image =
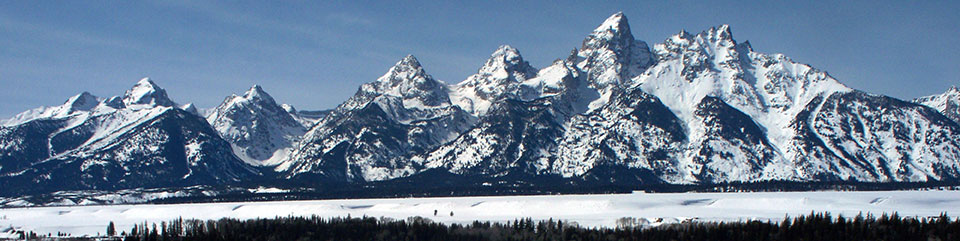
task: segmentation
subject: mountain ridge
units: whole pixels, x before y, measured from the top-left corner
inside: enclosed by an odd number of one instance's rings
[[[154,81],[145,77],[123,95],[103,99],[84,92],[58,106],[37,108],[0,122],[0,182],[49,185],[46,190],[58,189],[39,178],[83,168],[66,165],[115,166],[89,176],[105,178],[106,182],[87,180],[85,185],[61,187],[66,190],[130,188],[129,172],[117,174],[129,160],[122,158],[101,158],[117,146],[136,149],[138,145],[176,151],[141,158],[166,165],[182,176],[180,183],[143,181],[145,186],[184,185],[372,185],[398,180],[419,180],[425,183],[450,181],[450,177],[508,183],[541,180],[566,185],[635,185],[642,183],[697,185],[737,182],[789,181],[794,182],[920,182],[960,180],[960,90],[953,88],[943,94],[906,101],[853,89],[821,70],[781,55],[755,52],[748,41],[737,42],[729,25],[716,26],[695,34],[683,31],[651,46],[633,36],[626,15],[615,13],[590,32],[576,50],[541,69],[531,66],[515,47],[500,45],[474,73],[461,82],[448,84],[431,76],[414,55],[406,55],[377,79],[359,86],[355,94],[330,111],[304,112],[277,102],[257,84],[241,95],[230,95],[216,108],[200,112],[192,104],[178,105]],[[224,167],[223,173],[204,169],[202,165]]]

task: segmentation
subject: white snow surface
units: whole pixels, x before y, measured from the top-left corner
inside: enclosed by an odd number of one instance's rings
[[[0,228],[12,227],[16,229],[46,233],[66,232],[76,236],[103,234],[109,222],[114,221],[118,230],[129,230],[135,223],[168,221],[180,217],[187,219],[204,219],[235,218],[244,219],[318,215],[323,217],[364,216],[404,219],[408,217],[421,216],[443,223],[469,223],[475,220],[502,222],[528,217],[538,220],[551,218],[575,222],[585,227],[615,227],[617,218],[630,217],[648,220],[651,226],[690,220],[705,221],[779,220],[788,215],[792,217],[808,214],[812,211],[852,217],[860,213],[878,215],[896,212],[905,217],[930,217],[945,212],[954,216],[960,212],[960,191],[907,191],[843,192],[829,191],[825,192],[694,193],[575,195],[464,197],[295,201],[153,205],[127,205],[19,208],[0,209]],[[440,215],[432,215],[435,209]]]

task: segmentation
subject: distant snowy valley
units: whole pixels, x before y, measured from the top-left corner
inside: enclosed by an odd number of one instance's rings
[[[689,221],[707,222],[712,221],[765,220],[778,221],[787,216],[793,217],[808,214],[813,211],[853,217],[861,213],[879,216],[896,212],[903,217],[933,217],[945,212],[955,218],[960,211],[960,191],[912,191],[844,192],[823,192],[696,193],[643,193],[600,195],[567,195],[377,199],[214,203],[159,205],[125,205],[19,208],[0,209],[0,231],[9,237],[12,230],[34,231],[41,234],[62,232],[77,236],[104,234],[109,221],[115,222],[118,231],[129,231],[133,224],[167,221],[178,218],[203,220],[226,218],[246,219],[317,215],[323,217],[367,216],[400,219],[418,216],[445,223],[469,223],[476,220],[502,222],[522,218],[566,220],[587,227],[616,227],[618,219],[625,217],[637,218],[638,224],[652,226]]]

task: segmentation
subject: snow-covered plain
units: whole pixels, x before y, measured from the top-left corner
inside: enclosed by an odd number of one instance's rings
[[[227,217],[243,219],[317,215],[325,217],[350,216],[388,217],[398,219],[421,216],[444,223],[468,223],[476,220],[499,221],[511,221],[518,218],[546,219],[551,218],[572,221],[588,227],[614,227],[620,217],[632,217],[650,221],[651,225],[689,220],[708,221],[765,220],[779,221],[786,215],[794,216],[823,211],[850,217],[862,212],[876,214],[897,212],[902,216],[929,217],[945,212],[955,218],[960,211],[960,191],[893,191],[871,192],[832,192],[699,193],[692,193],[584,195],[525,196],[461,197],[386,199],[368,199],[189,204],[155,205],[125,205],[19,208],[0,209],[0,230],[31,230],[41,234],[63,232],[74,236],[93,235],[104,232],[107,224],[112,220],[120,231],[129,230],[134,223],[167,221],[179,217],[186,219],[216,219]],[[434,216],[434,209],[440,214]]]

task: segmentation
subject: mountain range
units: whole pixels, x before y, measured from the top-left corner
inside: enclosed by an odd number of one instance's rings
[[[378,79],[360,86],[356,93],[331,111],[298,111],[289,105],[277,103],[261,86],[254,86],[241,95],[231,95],[215,108],[200,111],[191,104],[178,105],[152,80],[144,78],[119,97],[100,98],[85,92],[68,99],[63,105],[32,109],[0,123],[0,194],[8,196],[64,191],[235,185],[324,186],[404,182],[425,186],[454,179],[483,179],[483,185],[549,180],[560,185],[698,184],[771,181],[816,182],[850,181],[872,183],[957,181],[960,176],[960,90],[951,87],[946,93],[907,101],[849,88],[826,72],[779,54],[756,53],[748,42],[736,42],[729,26],[717,26],[695,34],[682,31],[654,45],[635,39],[625,16],[617,12],[588,34],[579,48],[543,68],[532,67],[513,46],[499,46],[473,76],[453,85],[433,78],[412,54],[404,57]]]

